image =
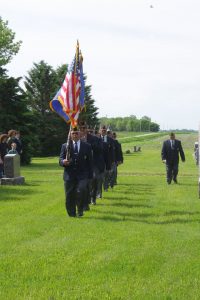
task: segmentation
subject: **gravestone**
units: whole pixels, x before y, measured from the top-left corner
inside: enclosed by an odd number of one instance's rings
[[[20,175],[20,156],[17,154],[7,154],[4,158],[4,176],[1,180],[1,184],[4,185],[17,185],[22,184],[25,182],[25,178],[21,176]]]
[[[141,152],[141,146],[134,146],[133,149],[134,152]]]

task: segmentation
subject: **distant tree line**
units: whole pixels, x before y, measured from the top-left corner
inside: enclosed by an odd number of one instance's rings
[[[22,163],[26,164],[30,163],[32,156],[49,156],[58,155],[62,143],[65,142],[69,128],[69,124],[65,123],[57,114],[52,112],[49,107],[49,103],[52,99],[60,87],[64,79],[68,66],[63,64],[55,69],[43,60],[38,63],[34,63],[32,68],[28,72],[24,79],[22,77],[16,78],[7,76],[7,71],[5,67],[17,53],[20,49],[21,41],[15,42],[15,34],[8,26],[8,22],[4,22],[0,16],[0,30],[1,34],[0,53],[0,133],[6,133],[11,129],[20,130],[23,143]],[[99,123],[99,119],[97,118],[98,110],[94,103],[96,101],[92,98],[91,91],[91,86],[85,84],[85,108],[79,117],[85,119],[92,127]],[[86,84],[86,76],[84,78]]]
[[[126,131],[141,132],[139,131],[148,132],[158,132],[160,128],[159,124],[156,123],[151,121],[151,118],[147,117],[149,116],[144,116],[140,119],[138,119],[135,115],[131,115],[128,117],[118,117],[112,118],[104,117],[100,118],[100,124],[104,124],[110,127],[112,130],[117,131]]]

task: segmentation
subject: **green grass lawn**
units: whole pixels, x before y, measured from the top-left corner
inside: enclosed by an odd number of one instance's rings
[[[124,150],[137,145],[142,145],[142,152],[125,155],[124,164],[118,168],[119,172],[118,184],[115,189],[104,194],[104,198],[80,219],[67,218],[64,206],[64,195],[62,175],[62,168],[58,166],[58,158],[35,158],[30,166],[22,168],[21,172],[26,180],[26,184],[22,186],[0,186],[0,221],[1,241],[0,245],[1,261],[1,290],[0,299],[40,299],[56,300],[65,299],[167,299],[200,299],[200,201],[198,197],[198,171],[192,155],[194,142],[197,138],[197,134],[183,134],[177,137],[181,139],[186,156],[186,163],[180,163],[179,178],[179,184],[167,186],[165,178],[165,166],[161,163],[160,150],[163,140],[168,136],[162,135],[143,137],[139,141],[129,134],[127,140],[125,135],[119,133]]]

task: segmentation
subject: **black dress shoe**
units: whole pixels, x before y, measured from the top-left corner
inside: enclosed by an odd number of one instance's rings
[[[83,216],[83,212],[79,212],[78,215],[78,217],[82,217]]]
[[[167,181],[168,185],[171,184],[171,181],[169,180]]]
[[[76,217],[76,214],[71,213],[67,214],[70,216],[68,217]]]
[[[87,205],[83,207],[83,211],[89,211],[90,209],[89,205]]]
[[[177,184],[177,182],[178,184],[177,179],[173,179],[174,183]]]

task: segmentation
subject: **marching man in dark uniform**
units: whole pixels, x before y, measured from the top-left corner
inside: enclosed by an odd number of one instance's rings
[[[179,160],[179,154],[180,154],[182,162],[185,162],[185,157],[184,152],[182,148],[181,141],[175,139],[175,135],[172,131],[170,134],[170,139],[164,141],[161,154],[163,163],[166,163],[167,183],[170,185],[173,178],[174,183],[177,183],[178,168]]]
[[[105,168],[105,163],[103,153],[103,146],[102,142],[99,138],[92,134],[91,135],[92,130],[91,129],[87,130],[87,125],[85,121],[81,121],[79,122],[80,134],[81,140],[85,141],[91,145],[93,162],[93,177],[88,183],[88,193],[87,202],[85,205],[84,210],[88,210],[89,208],[89,204],[96,204],[97,191],[98,187],[98,182],[103,180],[103,175]]]
[[[104,153],[104,157],[106,165],[106,169],[104,175],[104,180],[103,184],[104,188],[104,191],[108,191],[110,179],[111,174],[112,170],[112,167],[115,161],[114,143],[112,138],[107,135],[107,130],[106,126],[102,126],[100,130],[100,134],[101,134],[100,138],[102,139],[103,143]]]
[[[118,184],[117,183],[117,167],[121,164],[123,163],[123,154],[121,145],[117,139],[117,136],[115,132],[113,132],[112,136],[114,141],[115,141],[116,157],[116,166],[114,174],[114,179],[113,177],[114,185]]]
[[[70,217],[79,217],[83,216],[83,207],[87,193],[87,189],[88,179],[91,179],[93,175],[91,146],[87,143],[80,140],[80,132],[77,128],[71,129],[71,139],[68,146],[67,143],[62,145],[59,162],[60,165],[64,167],[64,173],[63,180],[64,178],[65,196],[65,200],[66,208],[67,212]]]

